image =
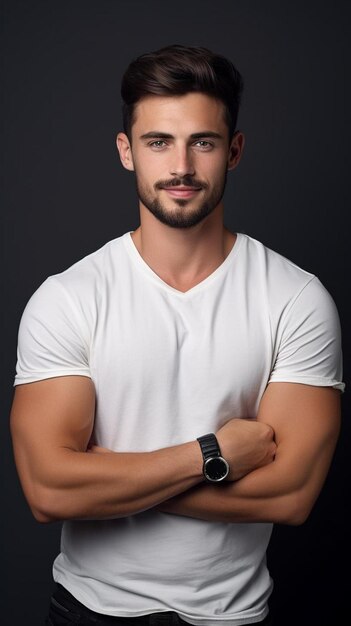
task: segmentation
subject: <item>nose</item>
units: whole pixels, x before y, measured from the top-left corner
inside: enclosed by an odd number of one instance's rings
[[[186,146],[178,146],[174,148],[174,149],[170,166],[170,174],[174,176],[183,177],[187,175],[193,176],[195,173],[195,169],[190,149]]]

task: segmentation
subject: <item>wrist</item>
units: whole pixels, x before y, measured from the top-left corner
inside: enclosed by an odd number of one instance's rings
[[[195,451],[196,451],[196,469],[198,477],[202,480],[204,479],[203,470],[203,457],[200,445],[199,444],[198,440],[197,440],[193,442]]]
[[[230,472],[230,468],[228,463],[222,455],[219,443],[215,434],[214,433],[210,433],[197,438],[202,455],[203,464],[202,469],[203,476],[207,482],[214,484],[220,483],[227,478]]]

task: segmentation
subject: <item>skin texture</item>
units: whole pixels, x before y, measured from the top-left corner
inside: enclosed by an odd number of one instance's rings
[[[16,462],[23,489],[33,513],[38,521],[45,522],[61,519],[104,519],[127,516],[148,509],[203,482],[201,450],[197,441],[146,453],[117,453],[95,446],[88,448],[94,421],[95,391],[90,378],[78,376],[66,376],[20,386],[16,389],[11,418],[11,424]],[[253,468],[272,461],[275,451],[272,428],[259,423],[233,419],[232,445],[228,447],[228,459],[232,466],[231,479],[240,478]]]
[[[156,198],[166,214],[187,220],[197,213],[202,205],[211,202],[211,198],[221,195],[221,189],[227,172],[236,168],[240,161],[245,141],[242,132],[236,132],[230,143],[228,139],[228,129],[225,123],[223,104],[203,94],[189,94],[176,98],[150,96],[142,100],[136,107],[136,121],[132,128],[132,145],[124,133],[118,133],[117,144],[122,164],[127,170],[135,172],[138,187],[151,201]],[[155,217],[143,202],[139,200],[141,226],[132,235],[135,244],[142,257],[163,280],[180,291],[186,291],[212,273],[224,260],[229,253],[235,241],[235,236],[223,227],[223,203],[222,198],[208,216],[190,228],[177,228],[168,226]],[[184,198],[173,199],[164,189],[156,189],[160,182],[178,179],[194,179],[206,185],[183,205]],[[160,133],[172,134],[173,139],[163,139],[162,148],[153,146]],[[153,138],[143,139],[144,135],[155,131]],[[219,134],[219,138],[208,137],[207,132]],[[191,136],[198,135],[196,140]]]
[[[202,455],[197,441],[145,453],[118,453],[89,445],[94,423],[95,393],[92,381],[88,377],[68,376],[50,379],[17,387],[11,415],[11,427],[16,462],[24,493],[37,520],[43,522],[65,519],[104,519],[131,515],[154,507],[167,514],[175,514],[210,520],[255,522],[268,521],[299,525],[306,519],[323,485],[334,451],[340,427],[340,392],[330,388],[288,383],[270,383],[263,395],[256,420],[231,419],[216,433],[223,454],[232,468],[226,484],[213,486],[204,483],[202,472]],[[153,96],[143,99],[137,106],[131,141],[123,132],[117,135],[117,145],[123,167],[135,173],[140,196],[140,226],[132,235],[134,243],[143,258],[160,278],[179,291],[185,292],[203,280],[219,267],[235,244],[236,236],[224,228],[222,195],[227,172],[238,166],[244,145],[244,135],[238,131],[229,142],[223,104],[204,94],[193,93],[174,98]]]

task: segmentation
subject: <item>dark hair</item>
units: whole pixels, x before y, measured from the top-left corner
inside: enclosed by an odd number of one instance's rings
[[[182,95],[192,92],[201,92],[221,100],[225,106],[225,115],[230,139],[235,131],[243,86],[243,81],[242,77],[231,61],[202,47],[189,47],[181,45],[171,45],[138,57],[130,63],[122,79],[121,90],[124,131],[131,140],[131,128],[134,122],[135,105],[144,97],[151,95],[171,96]]]

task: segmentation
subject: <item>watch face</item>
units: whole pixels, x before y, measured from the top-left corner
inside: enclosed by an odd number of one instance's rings
[[[227,462],[221,457],[214,457],[207,460],[204,465],[204,472],[205,476],[209,481],[214,482],[218,482],[225,479],[229,473],[229,466]]]

